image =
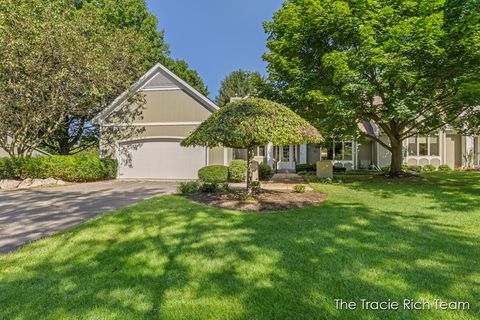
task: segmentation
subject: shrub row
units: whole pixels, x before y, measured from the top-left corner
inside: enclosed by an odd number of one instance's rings
[[[426,172],[430,172],[439,170],[440,171],[450,171],[452,170],[449,166],[444,164],[439,166],[438,169],[433,165],[429,164],[424,165],[423,167],[418,165],[404,165],[406,164],[402,165],[402,170],[407,171],[415,172],[419,173],[423,171]],[[387,172],[390,170],[390,166],[382,167],[382,171]]]
[[[214,165],[208,166],[201,168],[198,172],[198,177],[202,182],[211,183],[224,183],[228,181],[233,182],[244,182],[246,179],[247,164],[245,160],[233,160],[228,167],[221,165]],[[259,179],[262,180],[269,179],[272,174],[272,168],[265,164],[260,164],[258,167],[259,175]]]
[[[101,159],[95,156],[87,155],[78,155],[74,156],[57,156],[41,157],[19,158],[0,158],[0,179],[16,179],[23,180],[28,178],[39,179],[54,178],[69,182],[81,182],[96,181],[108,179],[113,179],[116,177],[118,165],[116,160],[106,159]]]

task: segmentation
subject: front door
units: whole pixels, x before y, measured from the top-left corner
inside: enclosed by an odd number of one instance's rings
[[[295,147],[292,145],[288,146],[279,147],[279,156],[278,169],[281,170],[295,170],[295,161],[294,152]]]

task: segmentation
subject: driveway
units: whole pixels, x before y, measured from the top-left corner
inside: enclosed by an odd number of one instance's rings
[[[10,251],[25,244],[79,224],[93,217],[143,200],[158,195],[174,193],[178,184],[173,182],[143,181],[110,181],[106,182],[80,184],[61,187],[0,192],[0,254]]]

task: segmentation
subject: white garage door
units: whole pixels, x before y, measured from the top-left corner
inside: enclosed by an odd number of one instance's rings
[[[141,179],[197,179],[197,174],[198,170],[206,165],[207,161],[207,155],[206,148],[190,148],[180,147],[180,140],[174,140],[159,139],[155,140],[144,140],[132,142],[121,143],[117,151],[117,155],[119,162],[119,178]]]

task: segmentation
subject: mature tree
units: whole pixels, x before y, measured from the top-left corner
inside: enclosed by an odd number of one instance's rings
[[[0,147],[6,150],[12,157],[27,156],[44,141],[51,139],[70,115],[89,118],[92,113],[97,112],[117,93],[128,88],[130,79],[141,72],[140,63],[142,56],[135,52],[138,37],[135,32],[125,30],[121,32],[105,28],[95,13],[87,10],[80,15],[67,10],[61,3],[50,3],[40,0],[29,0],[23,1],[5,0],[0,3],[0,136]]]
[[[402,141],[411,136],[428,134],[448,124],[459,124],[455,121],[464,116],[479,116],[472,112],[474,106],[480,104],[480,84],[479,77],[480,55],[480,2],[476,0],[425,1],[417,0],[400,1],[386,0],[357,1],[353,0],[338,1],[332,0],[289,0],[274,16],[273,21],[264,25],[269,36],[267,45],[270,51],[264,57],[269,64],[270,79],[280,100],[288,104],[318,127],[325,135],[339,137],[345,134],[366,134],[357,130],[357,123],[364,121],[374,121],[388,138],[387,143],[375,136],[369,136],[391,152],[391,176],[400,175],[403,158]]]
[[[216,102],[221,108],[230,102],[232,98],[236,97],[243,98],[248,97],[246,96],[252,97],[257,95],[257,87],[258,83],[262,81],[262,75],[258,72],[254,72],[246,71],[239,69],[241,70],[234,71],[227,75],[221,83],[221,86],[219,90],[219,94],[216,98]]]
[[[188,137],[182,142],[182,146],[205,146],[211,148],[222,146],[247,150],[247,194],[252,194],[253,160],[255,148],[266,145],[270,142],[280,146],[284,145],[320,142],[321,137],[316,129],[305,120],[283,105],[268,100],[257,98],[249,98],[230,103],[216,112],[205,121]]]
[[[134,33],[138,36],[134,42],[125,44],[131,48],[131,53],[137,55],[137,67],[140,72],[132,75],[128,82],[132,83],[143,73],[153,66],[156,62],[161,62],[202,93],[208,95],[208,90],[197,72],[190,69],[187,63],[181,60],[174,60],[169,57],[169,49],[164,40],[164,31],[158,31],[157,19],[154,14],[149,11],[144,0],[49,0],[53,3],[60,4],[65,3],[71,8],[72,14],[81,15],[85,13],[97,15],[103,27],[112,32],[121,32]],[[64,155],[76,153],[98,143],[98,129],[89,122],[100,110],[98,106],[84,105],[77,108],[64,117],[63,121],[52,137],[44,142],[43,146],[54,153],[64,154]],[[116,92],[112,94],[112,99],[122,92]]]

